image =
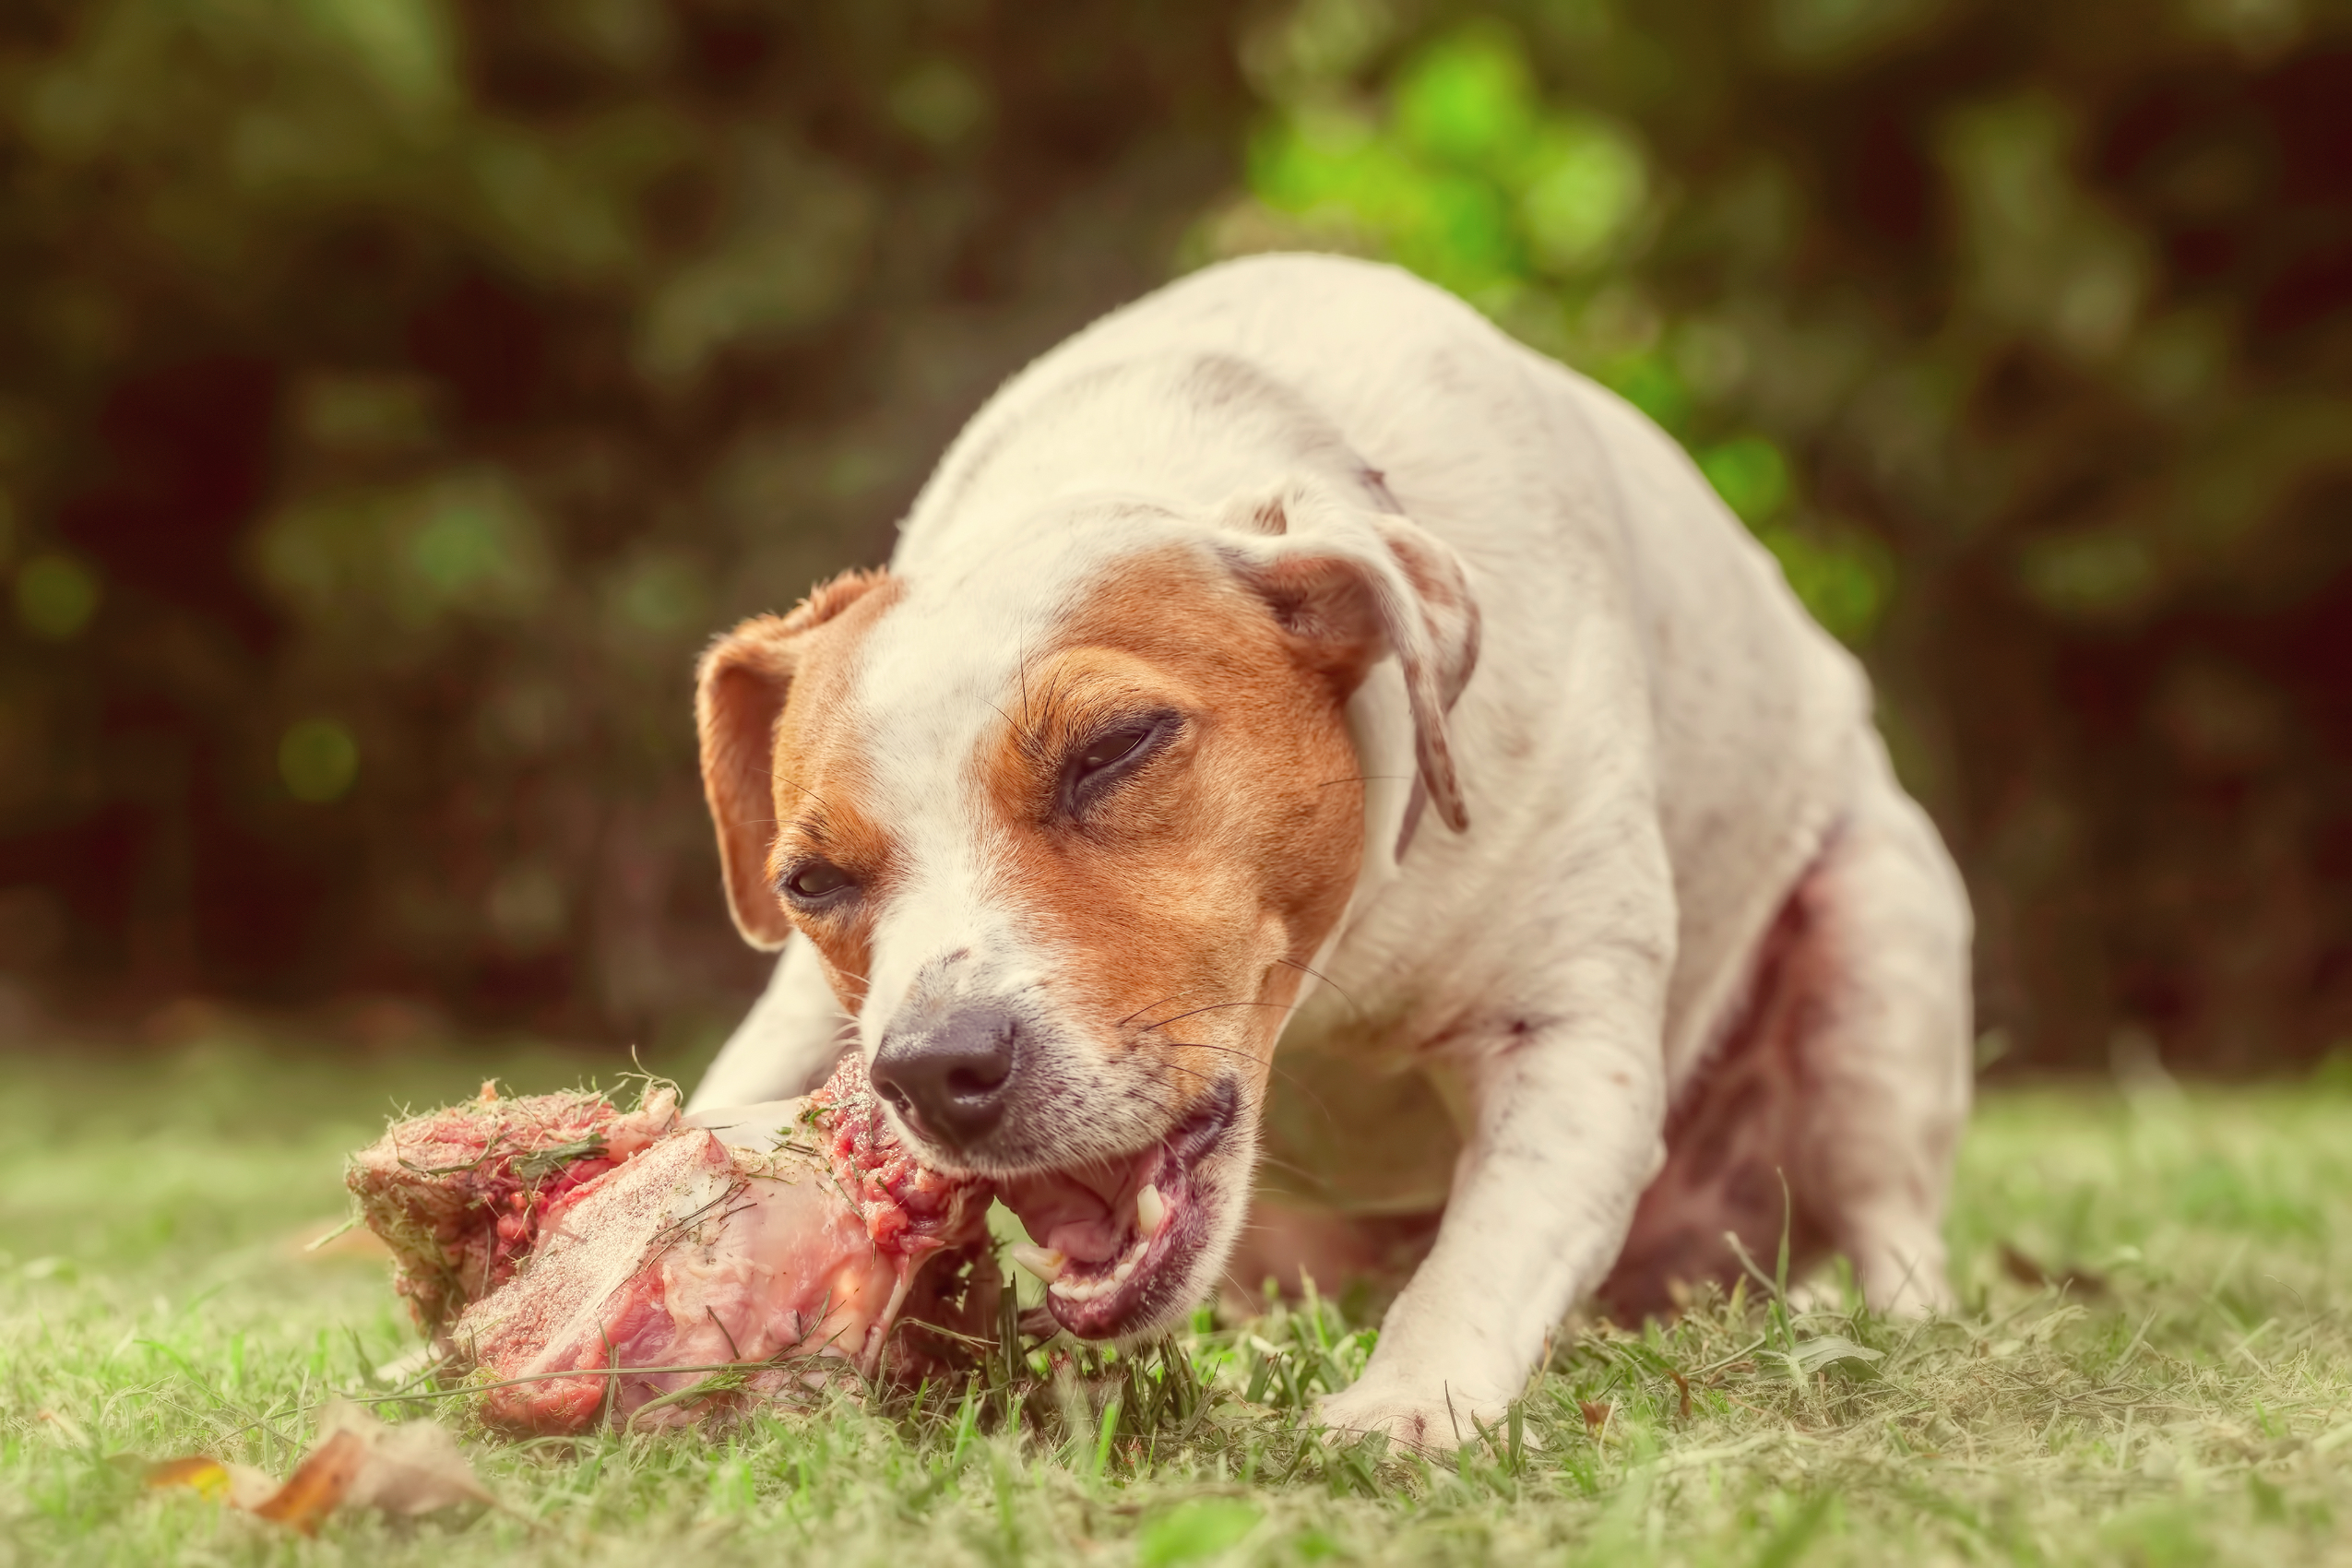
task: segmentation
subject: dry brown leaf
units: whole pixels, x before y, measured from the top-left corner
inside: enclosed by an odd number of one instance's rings
[[[153,1464],[146,1470],[146,1484],[152,1489],[184,1488],[245,1510],[255,1510],[279,1490],[279,1482],[272,1477],[255,1467],[203,1456],[193,1456]]]
[[[315,1535],[320,1522],[340,1505],[369,1458],[366,1442],[349,1431],[338,1431],[310,1451],[283,1485],[252,1510],[256,1515],[283,1524],[306,1535]]]
[[[495,1504],[495,1500],[475,1477],[448,1430],[428,1420],[388,1426],[357,1405],[338,1400],[322,1413],[317,1442],[282,1485],[255,1468],[201,1456],[165,1461],[148,1467],[146,1483],[152,1488],[184,1487],[311,1536],[338,1507],[372,1507],[393,1515],[412,1515],[466,1503]]]
[[[352,1436],[363,1444],[367,1457],[350,1481],[344,1500],[350,1505],[374,1507],[391,1514],[416,1515],[469,1503],[495,1506],[495,1499],[477,1479],[449,1430],[434,1422],[419,1420],[395,1426],[383,1423],[360,1406],[339,1400],[329,1405],[321,1418],[321,1438]]]

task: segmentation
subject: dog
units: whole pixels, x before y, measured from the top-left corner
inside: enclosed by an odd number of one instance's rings
[[[848,574],[719,637],[698,666],[700,760],[732,916],[749,942],[784,956],[692,1100],[700,1109],[802,1093],[855,1048],[909,1145],[937,1168],[988,1176],[1024,1225],[1051,1316],[1076,1336],[1132,1343],[1167,1330],[1221,1288],[1388,1261],[1410,1267],[1360,1379],[1322,1405],[1328,1426],[1443,1448],[1516,1398],[1573,1306],[1657,1313],[1788,1241],[1799,1266],[1842,1253],[1873,1309],[1927,1313],[1950,1301],[1939,1226],[1970,1087],[1970,910],[1935,828],[1898,785],[1872,721],[1870,684],[1670,439],[1614,395],[1510,339],[1455,298],[1393,268],[1336,257],[1285,255],[1214,266],[1105,317],[1016,374],[960,433],[912,506],[888,569]]]

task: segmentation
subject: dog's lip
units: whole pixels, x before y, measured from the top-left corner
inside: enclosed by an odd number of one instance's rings
[[[1060,1275],[1048,1287],[1044,1302],[1056,1322],[1080,1338],[1109,1339],[1146,1327],[1168,1313],[1191,1273],[1191,1264],[1209,1240],[1215,1189],[1205,1182],[1203,1167],[1232,1127],[1239,1098],[1230,1083],[1218,1086],[1206,1103],[1158,1142],[1121,1161],[1079,1171],[1045,1171],[999,1182],[999,1194],[1038,1241],[1062,1254]],[[1136,1222],[1136,1195],[1146,1186],[1156,1189],[1165,1212],[1155,1230],[1143,1235]]]

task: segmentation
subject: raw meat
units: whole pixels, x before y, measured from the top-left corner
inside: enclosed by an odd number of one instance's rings
[[[948,1178],[917,1165],[888,1133],[854,1054],[816,1096],[679,1121],[673,1097],[651,1094],[636,1111],[483,1099],[399,1127],[352,1164],[351,1183],[369,1220],[399,1252],[406,1293],[420,1313],[469,1301],[442,1336],[484,1389],[483,1418],[506,1431],[576,1431],[604,1417],[639,1426],[682,1422],[741,1400],[821,1384],[833,1375],[915,1377],[963,1360],[962,1345],[994,1321],[997,1285],[983,1218],[991,1194],[985,1182]],[[422,1165],[415,1149],[480,1146],[474,1163]],[[534,1159],[529,1129],[566,1135]],[[445,1123],[450,1118],[497,1123],[469,1138]],[[574,1165],[600,1167],[575,1180]]]
[[[437,1335],[466,1305],[504,1285],[532,1248],[544,1223],[581,1188],[635,1157],[679,1126],[677,1092],[668,1085],[650,1086],[635,1110],[624,1112],[604,1094],[585,1090],[504,1099],[486,1083],[476,1099],[394,1124],[378,1143],[350,1158],[345,1176],[365,1224],[389,1245],[397,1264],[395,1287],[427,1336]]]

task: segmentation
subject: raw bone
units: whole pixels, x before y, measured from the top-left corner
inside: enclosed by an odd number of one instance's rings
[[[495,1146],[459,1175],[434,1166],[386,1179],[385,1149],[422,1146],[416,1123],[403,1125],[354,1162],[351,1178],[370,1223],[389,1239],[429,1234],[436,1250],[419,1258],[401,1250],[402,1277],[449,1278],[442,1259],[506,1256],[482,1231],[529,1229],[531,1251],[507,1280],[466,1307],[444,1337],[484,1388],[484,1420],[513,1431],[577,1431],[604,1415],[637,1425],[677,1424],[742,1398],[821,1384],[836,1372],[910,1377],[955,1363],[963,1338],[993,1321],[997,1278],[988,1262],[986,1183],[946,1178],[914,1164],[887,1132],[854,1054],[816,1096],[695,1118],[720,1127],[679,1124],[672,1099],[651,1096],[640,1111],[555,1119],[492,1111],[490,1100],[440,1113],[440,1119],[496,1114],[507,1145],[529,1142],[519,1129],[543,1124],[578,1145],[581,1120],[613,1130],[608,1150],[653,1121],[661,1130],[584,1181]],[[488,1203],[469,1210],[432,1182],[462,1184],[467,1203],[487,1194]],[[436,1124],[434,1139],[467,1146]],[[539,1188],[514,1172],[539,1170]],[[413,1305],[430,1293],[406,1289]]]

